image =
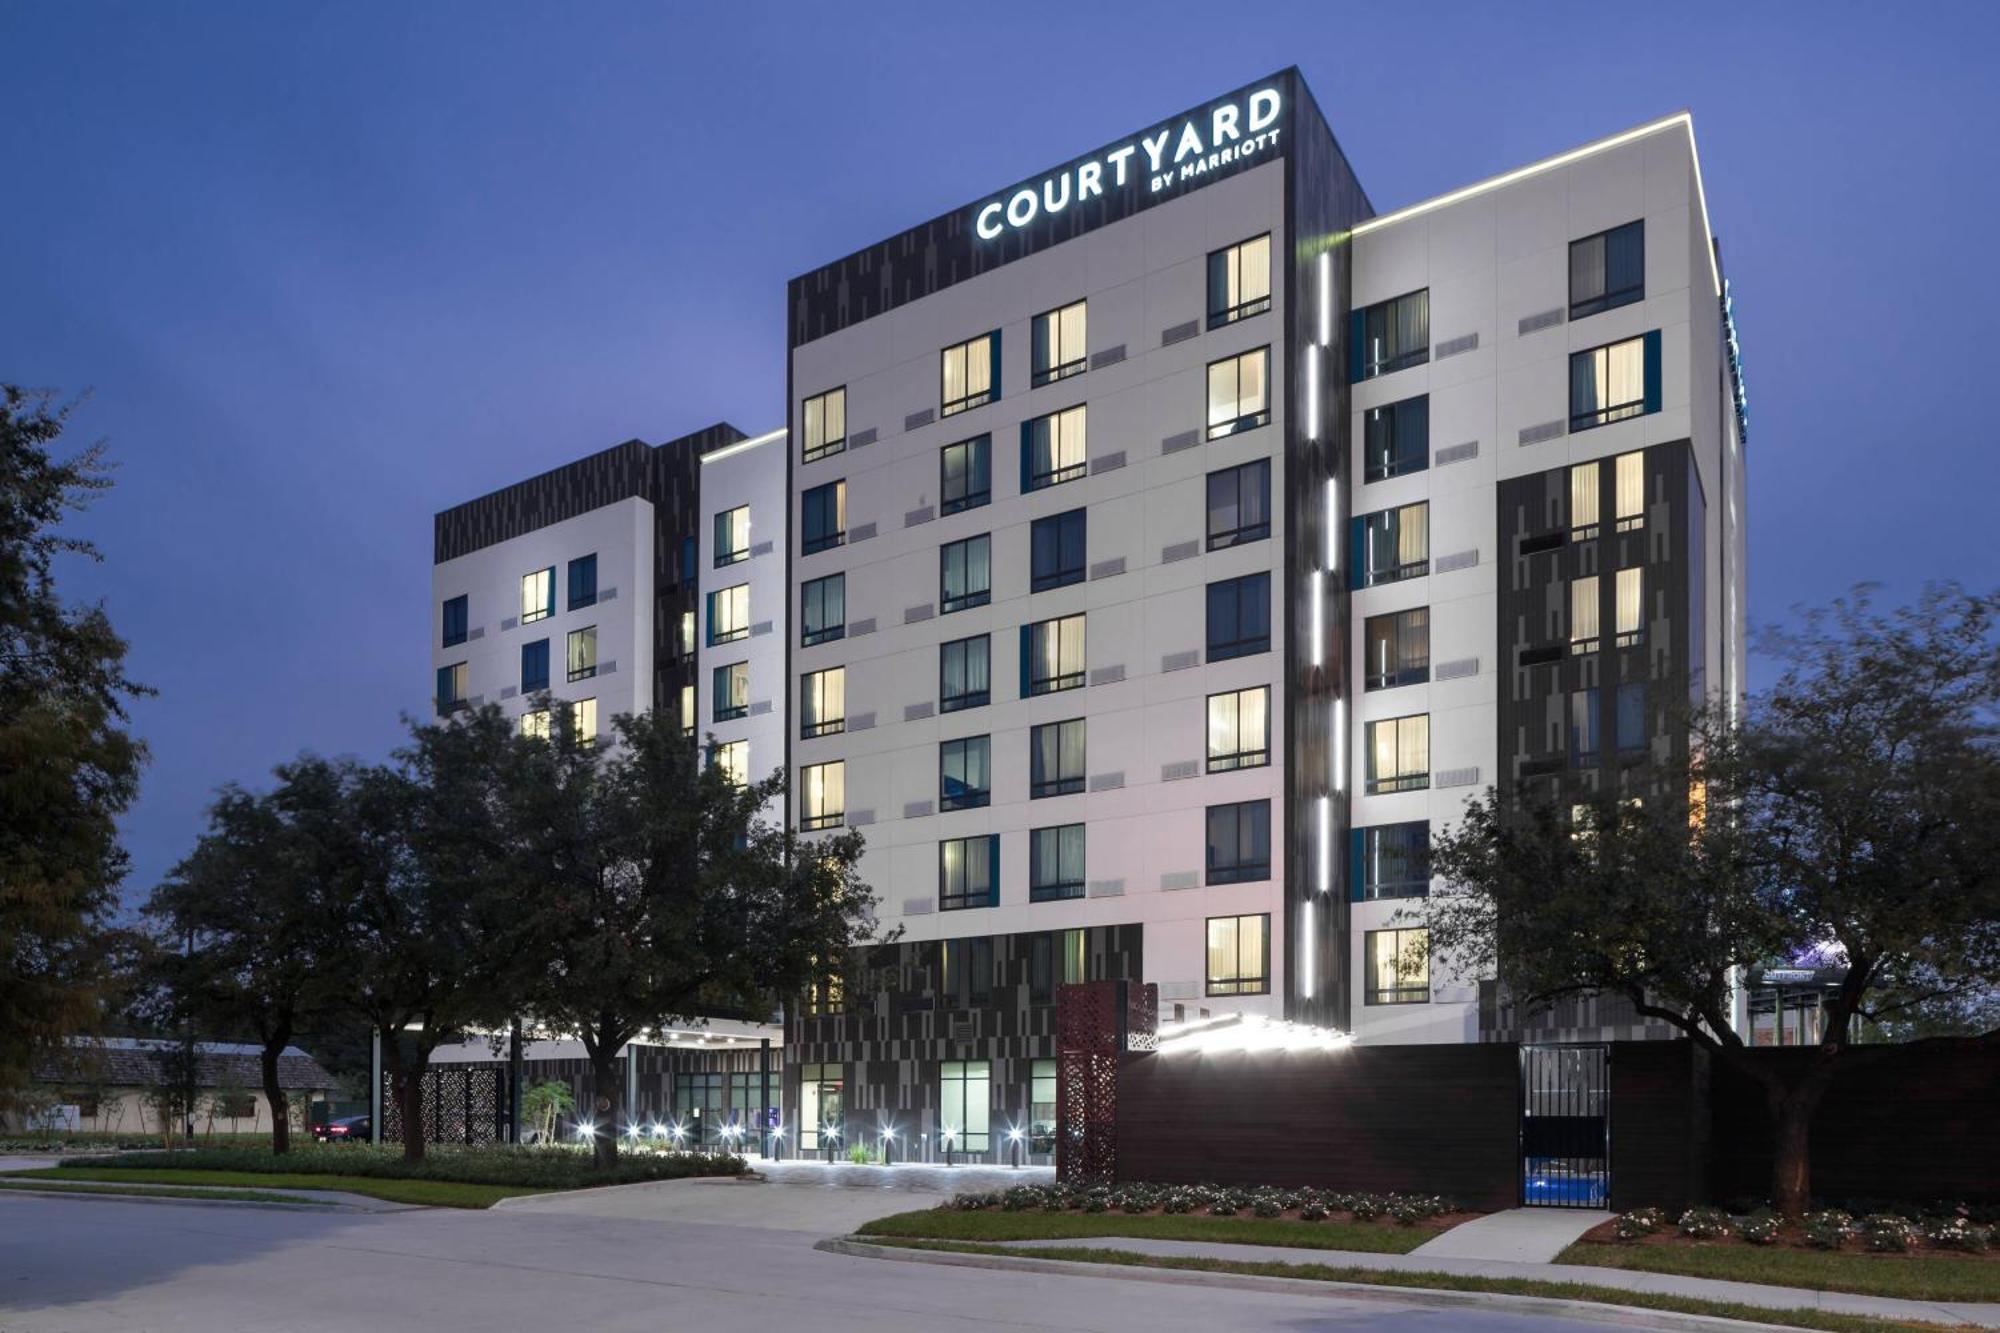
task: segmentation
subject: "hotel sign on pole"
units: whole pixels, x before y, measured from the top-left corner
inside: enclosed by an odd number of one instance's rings
[[[992,241],[1063,210],[1123,194],[1159,196],[1201,183],[1203,177],[1252,159],[1277,154],[1285,108],[1279,86],[1267,85],[1229,97],[1195,113],[1162,124],[1116,146],[1074,162],[1056,172],[984,202],[973,209],[973,230],[982,241]]]

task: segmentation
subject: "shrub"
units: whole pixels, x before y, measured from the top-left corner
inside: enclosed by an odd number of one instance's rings
[[[1948,1218],[1933,1219],[1925,1226],[1923,1234],[1928,1243],[1936,1248],[1973,1253],[1983,1252],[1991,1243],[1992,1233],[1989,1228],[1974,1223],[1967,1216],[1953,1216]]]
[[[1197,1200],[1191,1192],[1186,1190],[1179,1190],[1169,1194],[1162,1204],[1162,1211],[1168,1214],[1191,1214],[1197,1206]]]
[[[1252,1210],[1255,1216],[1263,1218],[1272,1218],[1280,1216],[1285,1210],[1277,1199],[1268,1196],[1257,1199],[1253,1205]]]
[[[1307,1222],[1317,1222],[1327,1219],[1328,1211],[1323,1204],[1316,1200],[1307,1203],[1302,1206],[1299,1213],[1299,1220]]]
[[[1381,1216],[1385,1210],[1386,1206],[1383,1200],[1371,1194],[1359,1194],[1348,1197],[1347,1209],[1353,1217],[1359,1220],[1372,1220]]]
[[[1748,1242],[1759,1245],[1770,1245],[1778,1240],[1782,1232],[1782,1218],[1769,1209],[1759,1208],[1737,1223],[1737,1232]]]
[[[1826,1250],[1837,1250],[1856,1233],[1850,1214],[1838,1209],[1822,1209],[1805,1215],[1803,1222],[1803,1237],[1809,1245]]]
[[[1897,1213],[1884,1212],[1871,1215],[1862,1222],[1860,1230],[1865,1247],[1874,1252],[1906,1252],[1918,1233],[1916,1224]]]
[[[1232,1216],[1237,1214],[1239,1209],[1236,1203],[1228,1196],[1216,1197],[1210,1204],[1207,1211],[1210,1215],[1221,1216]]]
[[[1614,1223],[1614,1234],[1620,1241],[1632,1241],[1657,1232],[1666,1223],[1663,1213],[1658,1208],[1642,1208],[1622,1214]]]
[[[616,1165],[608,1171],[597,1170],[589,1153],[580,1147],[540,1148],[506,1146],[474,1147],[431,1146],[424,1160],[412,1163],[404,1160],[400,1147],[355,1144],[335,1146],[300,1145],[281,1158],[264,1147],[205,1147],[168,1153],[152,1152],[93,1157],[64,1165],[322,1175],[428,1180],[557,1189],[703,1176],[741,1175],[749,1168],[743,1158],[720,1154],[631,1150],[621,1152]]]
[[[1687,1209],[1679,1219],[1678,1226],[1682,1234],[1695,1239],[1715,1239],[1728,1236],[1731,1231],[1729,1216],[1720,1209],[1710,1206],[1699,1206]]]

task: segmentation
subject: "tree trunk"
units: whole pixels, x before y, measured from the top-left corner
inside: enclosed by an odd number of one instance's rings
[[[616,1166],[618,1155],[618,1139],[624,1115],[624,1081],[617,1056],[617,1046],[607,1042],[595,1042],[590,1051],[593,1104],[585,1118],[595,1127],[591,1142],[594,1164],[598,1168],[607,1170]]]
[[[400,1112],[404,1161],[419,1162],[425,1159],[426,1139],[423,1111],[423,1075],[428,1062],[428,1050],[413,1054],[405,1050],[402,1031],[395,1027],[385,1027],[382,1033],[382,1053],[384,1066],[390,1077],[391,1091]]]
[[[1777,1208],[1786,1218],[1796,1220],[1806,1211],[1810,1198],[1810,1163],[1809,1142],[1813,1105],[1795,1092],[1773,1102],[1772,1109],[1774,1129],[1772,1174],[1772,1197]]]
[[[265,1042],[260,1053],[263,1087],[272,1117],[272,1150],[275,1157],[289,1153],[289,1105],[287,1095],[279,1080],[279,1058],[289,1039],[288,1033],[272,1041]]]

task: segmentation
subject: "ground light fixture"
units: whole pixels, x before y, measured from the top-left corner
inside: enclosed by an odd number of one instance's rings
[[[586,1120],[579,1120],[575,1128],[575,1136],[580,1141],[589,1141],[594,1139],[596,1135],[596,1128],[593,1122]]]
[[[1007,1141],[1013,1147],[1015,1159],[1013,1165],[1015,1169],[1019,1169],[1023,1164],[1022,1159],[1024,1152],[1024,1138],[1023,1131],[1017,1126],[1010,1126],[1007,1135]]]
[[[1158,1038],[1158,1050],[1161,1055],[1251,1052],[1267,1051],[1286,1052],[1338,1050],[1352,1043],[1351,1035],[1339,1030],[1239,1013],[1161,1025]]]
[[[882,1165],[887,1166],[892,1165],[892,1151],[896,1133],[894,1127],[885,1127],[881,1132]]]

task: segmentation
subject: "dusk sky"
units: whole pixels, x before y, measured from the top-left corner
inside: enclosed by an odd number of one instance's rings
[[[688,5],[4,3],[0,3],[0,137],[9,195],[0,213],[0,380],[80,394],[71,443],[109,439],[118,485],[77,527],[104,547],[105,564],[64,569],[69,595],[104,599],[140,678],[160,691],[134,712],[153,757],[127,831],[134,901],[191,845],[212,788],[231,778],[252,783],[302,748],[380,758],[429,699],[431,517],[436,510],[633,436],[656,442],[723,418],[752,433],[783,423],[786,279],[1273,70],[1299,64],[1377,209],[1388,210],[1678,109],[1693,110],[1710,210],[1736,294],[1751,404],[1749,610],[1754,625],[1875,578],[1899,599],[1936,576],[1992,587],[2000,573],[1993,368],[2000,6],[1230,5]]]

